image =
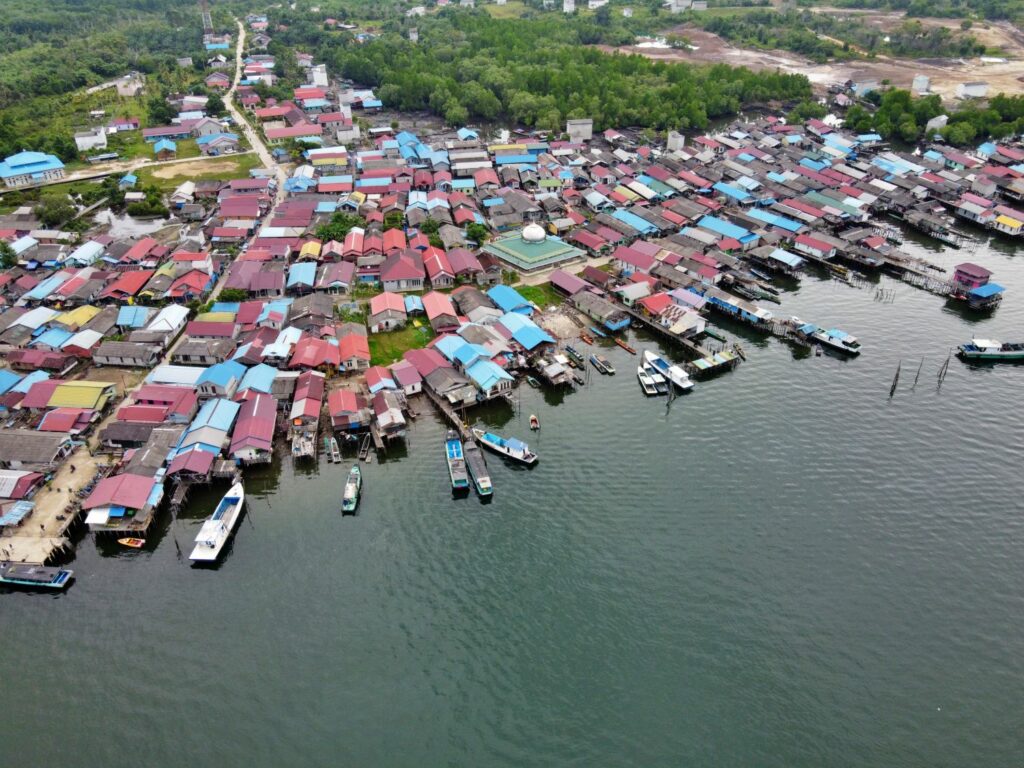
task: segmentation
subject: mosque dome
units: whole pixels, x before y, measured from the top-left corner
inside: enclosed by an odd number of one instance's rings
[[[531,223],[522,229],[522,239],[527,242],[532,243],[541,242],[545,240],[547,235],[543,227],[535,223]]]

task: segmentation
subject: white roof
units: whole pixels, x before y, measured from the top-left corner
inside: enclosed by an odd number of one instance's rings
[[[165,307],[159,312],[146,329],[148,331],[173,331],[180,327],[187,319],[189,311],[185,306],[171,304]]]
[[[67,340],[61,347],[75,346],[84,349],[90,349],[102,339],[103,335],[98,331],[86,329],[76,333]]]
[[[0,498],[11,498],[17,483],[21,478],[32,473],[27,471],[5,469],[0,471]]]
[[[196,386],[199,378],[206,369],[202,367],[197,367],[173,365],[161,365],[154,369],[146,379],[148,383]]]
[[[38,307],[27,312],[16,319],[13,325],[20,325],[30,328],[34,330],[56,317],[58,313],[50,308],[44,307]]]

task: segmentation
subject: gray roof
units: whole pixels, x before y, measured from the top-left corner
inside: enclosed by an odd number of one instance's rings
[[[70,435],[66,433],[50,433],[27,429],[11,429],[9,430],[0,430],[0,462],[19,461],[32,464],[46,464],[52,462],[63,445],[70,440]]]

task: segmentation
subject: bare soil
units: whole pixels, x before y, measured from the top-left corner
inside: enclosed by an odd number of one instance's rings
[[[192,162],[168,164],[154,170],[151,174],[156,178],[167,179],[230,171],[236,167],[236,162],[231,159],[218,161],[203,161],[199,160]]]

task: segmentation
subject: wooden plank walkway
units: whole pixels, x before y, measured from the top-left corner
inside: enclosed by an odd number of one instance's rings
[[[427,397],[438,409],[450,424],[459,432],[462,439],[467,440],[472,439],[472,433],[469,427],[465,424],[460,416],[450,404],[431,390],[424,388],[423,392]]]

